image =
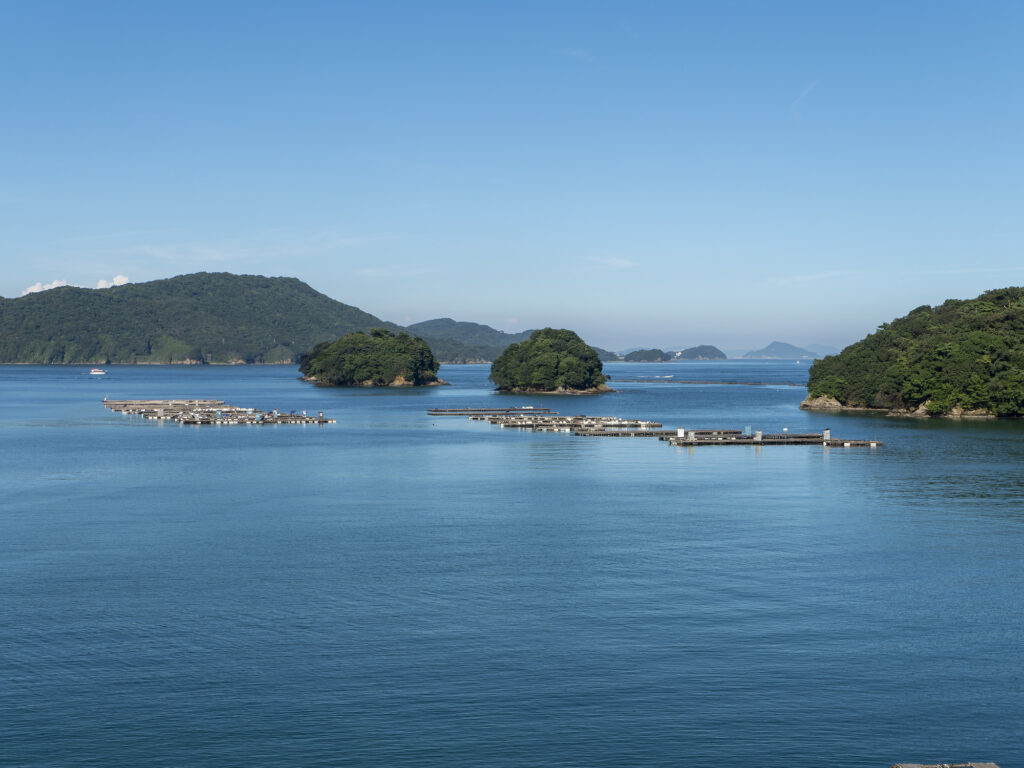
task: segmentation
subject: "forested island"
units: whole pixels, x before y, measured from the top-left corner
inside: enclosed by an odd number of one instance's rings
[[[315,346],[310,353],[300,357],[299,369],[305,378],[321,386],[354,386],[365,387],[380,386],[399,387],[433,385],[446,383],[436,378],[439,364],[425,341],[404,332],[396,333],[384,328],[375,328],[368,333],[358,332],[348,334],[332,342],[324,342]]]
[[[719,349],[711,345],[699,345],[695,347],[685,349],[676,354],[676,358],[680,360],[695,360],[699,361],[712,360],[726,360],[727,356]]]
[[[1024,416],[1024,288],[1013,287],[989,291],[972,300],[950,300],[937,307],[921,306],[833,356],[815,362],[809,371],[808,396],[801,407],[812,409],[881,409],[894,414],[972,416]]]
[[[594,393],[611,391],[606,385],[601,362],[595,350],[587,345],[577,334],[570,330],[546,328],[532,332],[528,340],[510,345],[492,364],[490,378],[500,391],[548,393]]]
[[[654,348],[648,349],[633,350],[624,355],[623,360],[626,362],[662,362],[671,360],[673,356],[671,352],[666,352],[659,349]]]
[[[748,352],[743,355],[744,358],[763,359],[813,359],[820,356],[810,350],[783,342],[774,341],[762,349]]]

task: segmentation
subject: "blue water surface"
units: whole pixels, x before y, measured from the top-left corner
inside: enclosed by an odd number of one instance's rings
[[[75,367],[0,366],[0,764],[19,766],[757,766],[761,768],[980,760],[1024,767],[1024,575],[1024,424],[1016,421],[942,421],[800,412],[807,366],[792,360],[607,365],[616,393],[586,397],[501,395],[490,390],[486,366],[445,366],[440,374],[453,386],[411,390],[323,389],[298,381],[294,367],[110,367],[106,377]],[[604,439],[508,430],[458,417],[427,416],[426,408],[525,404],[574,413],[657,419],[669,427],[816,431],[885,441],[877,450],[797,446],[678,449],[654,439]],[[215,397],[240,406],[319,411],[339,421],[329,425],[188,427],[115,414],[102,408],[103,398]]]

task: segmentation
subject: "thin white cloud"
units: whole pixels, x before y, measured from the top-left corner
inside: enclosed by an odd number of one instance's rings
[[[27,287],[21,291],[21,296],[48,290],[55,288],[69,286],[83,288],[84,286],[72,283],[64,279],[60,279],[44,284],[41,281]],[[99,279],[96,285],[97,290],[126,284],[131,281],[123,274],[118,274],[111,280]]]
[[[99,289],[103,289],[126,284],[130,282],[128,278],[121,274],[119,274],[110,281],[101,278],[97,283],[96,288]]]
[[[951,275],[993,274],[1019,273],[1024,271],[1024,266],[957,268],[932,270],[928,271],[912,270],[903,270],[889,273],[890,277],[899,276],[912,276],[917,277]],[[787,286],[803,284],[814,282],[864,277],[867,273],[863,271],[847,270],[814,273],[796,274],[769,278],[768,283],[779,286]]]
[[[435,271],[421,268],[413,268],[394,267],[390,268],[361,268],[356,270],[355,274],[361,277],[372,278],[403,278],[420,276],[430,274]]]
[[[792,118],[799,122],[802,117],[802,103],[816,88],[820,81],[816,80],[803,88],[798,97],[791,102],[789,107]]]
[[[926,274],[958,275],[961,274],[987,274],[998,273],[1019,272],[1024,271],[1024,266],[1009,266],[1005,267],[981,268],[962,268],[941,270]]]
[[[176,263],[187,263],[228,262],[243,258],[247,255],[244,250],[238,247],[197,244],[143,244],[125,249],[124,253],[143,256]]]
[[[361,235],[329,231],[300,232],[284,229],[260,231],[221,240],[182,242],[143,242],[128,245],[120,250],[121,255],[135,257],[141,256],[186,265],[222,264],[236,261],[271,260],[276,261],[283,257],[293,258],[297,256],[335,253],[350,250],[357,250],[400,239],[401,235],[390,233],[376,233]]]
[[[833,271],[782,276],[770,278],[769,282],[781,286],[795,285],[824,280],[830,280],[860,276],[864,273],[863,272],[853,271]]]
[[[591,63],[595,61],[593,54],[586,50],[581,48],[567,48],[560,51],[563,56],[579,61],[587,63]]]
[[[625,258],[615,257],[588,257],[587,260],[591,263],[603,267],[615,269],[625,269],[639,266],[636,262]]]
[[[21,295],[24,296],[33,293],[49,290],[54,288],[68,286],[69,282],[65,280],[58,279],[44,285],[41,281],[27,287],[21,291]]]

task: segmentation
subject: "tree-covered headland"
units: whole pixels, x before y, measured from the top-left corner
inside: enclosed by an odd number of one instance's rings
[[[300,357],[300,372],[307,378],[322,386],[418,386],[442,383],[437,377],[439,364],[425,341],[403,332],[397,334],[383,328],[375,328],[368,333],[360,332],[350,333],[332,342],[324,342],[317,345],[309,353]]]
[[[1024,416],[1024,288],[1014,287],[989,291],[972,300],[950,300],[937,307],[922,306],[882,327],[837,355],[818,360],[810,369],[806,407],[836,407],[875,408],[926,415],[941,415],[969,413],[1009,416]]]
[[[350,332],[388,325],[384,320],[330,298],[295,278],[271,277],[222,273],[198,273],[98,290],[68,286],[31,294],[15,299],[0,299],[0,363],[66,364],[205,363],[291,363],[320,340],[337,338]]]
[[[590,347],[575,333],[569,330],[547,328],[533,332],[528,340],[509,345],[492,364],[490,378],[499,390],[518,392],[593,392],[608,391],[601,361],[596,351]]]

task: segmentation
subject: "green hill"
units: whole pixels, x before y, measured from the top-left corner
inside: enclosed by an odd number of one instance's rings
[[[495,329],[489,326],[470,322],[461,322],[448,318],[439,318],[409,325],[408,331],[425,340],[439,360],[451,363],[482,362],[495,360],[509,344],[525,341],[533,331],[509,334]]]
[[[595,351],[571,330],[546,328],[532,332],[530,339],[509,346],[492,364],[490,378],[500,390],[515,392],[587,392],[608,391],[602,371],[602,364]]]
[[[375,328],[368,333],[354,332],[334,341],[319,344],[307,355],[300,357],[300,373],[321,386],[419,386],[442,383],[436,376],[439,365],[425,341],[403,332],[396,334],[384,328]]]
[[[0,302],[0,363],[205,363],[291,363],[319,342],[335,339],[351,332],[381,326],[395,327],[366,312],[331,299],[295,278],[240,275],[224,273],[197,273],[161,280],[102,289],[62,287]]]
[[[877,331],[833,356],[817,361],[809,371],[807,407],[844,407],[881,408],[896,412],[912,412],[935,415],[975,412],[1006,416],[1024,416],[1024,288],[1014,287],[990,291],[972,300],[950,300],[937,307],[921,306],[902,317],[879,327]]]

